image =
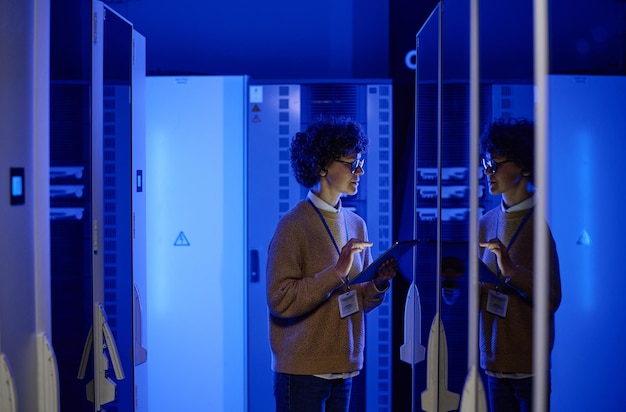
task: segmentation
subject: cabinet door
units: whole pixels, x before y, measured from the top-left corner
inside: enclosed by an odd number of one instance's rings
[[[113,10],[96,0],[93,5],[95,39],[92,44],[92,122],[91,158],[92,216],[92,311],[93,319],[92,334],[93,386],[88,386],[87,396],[94,404],[95,411],[105,406],[134,410],[133,311],[132,207],[132,131],[131,126],[132,66],[132,25]],[[87,340],[86,348],[91,345]]]
[[[133,58],[131,103],[132,121],[132,176],[132,229],[133,307],[133,352],[135,399],[136,411],[148,411],[148,389],[147,385],[148,375],[147,318],[146,227],[146,193],[144,189],[144,178],[147,174],[146,165],[145,91],[146,75],[146,38],[133,29]]]
[[[247,282],[247,336],[248,410],[252,412],[274,410],[273,378],[268,330],[268,313],[266,295],[266,267],[268,246],[279,218],[302,197],[300,187],[293,177],[291,172],[289,148],[292,136],[300,130],[300,86],[292,84],[274,85],[250,85],[248,111],[248,152],[247,161],[248,179],[247,202],[249,271]]]
[[[57,358],[60,386],[60,402],[62,410],[93,410],[93,404],[86,399],[86,383],[93,378],[88,358],[86,362],[85,380],[77,380],[78,368],[92,324],[92,177],[91,151],[92,57],[91,42],[84,39],[92,39],[91,7],[78,7],[78,2],[53,1],[51,6],[50,107],[50,177],[51,299],[52,344]]]
[[[245,267],[245,123],[244,100],[247,78],[240,76],[149,76],[146,80],[147,165],[150,171],[145,180],[147,200],[147,305],[149,373],[148,379],[150,412],[191,411],[201,410],[222,411],[244,411]]]
[[[558,250],[564,300],[556,313],[556,341],[552,356],[552,410],[613,410],[622,404],[624,398],[617,380],[609,379],[601,384],[593,376],[612,376],[615,364],[623,364],[626,357],[617,347],[624,341],[626,330],[623,326],[622,292],[626,284],[626,279],[615,271],[615,257],[623,253],[622,238],[626,220],[619,207],[624,203],[622,162],[626,147],[624,132],[626,125],[626,78],[622,76],[596,76],[550,75],[548,81],[550,99],[549,110],[549,142],[545,151],[549,166],[548,173],[549,190],[546,195],[548,217]],[[602,340],[604,349],[595,353],[592,362],[584,361],[590,347],[598,343],[598,339]],[[603,393],[600,397],[589,396],[588,393]]]

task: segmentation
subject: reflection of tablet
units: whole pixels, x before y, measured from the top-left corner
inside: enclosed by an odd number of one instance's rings
[[[503,283],[497,276],[482,260],[478,259],[479,261],[479,281],[496,284],[501,284]]]
[[[408,251],[414,247],[419,241],[417,240],[409,240],[407,241],[401,241],[397,242],[388,249],[365,269],[352,279],[350,280],[350,284],[366,282],[374,278],[381,264],[393,257],[397,261]]]

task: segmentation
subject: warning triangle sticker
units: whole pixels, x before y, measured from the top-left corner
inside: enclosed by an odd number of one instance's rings
[[[582,245],[587,246],[591,245],[592,241],[591,242],[591,237],[588,232],[584,229],[583,230],[578,239],[576,243],[579,245]]]
[[[177,237],[174,243],[174,246],[189,246],[190,244],[187,238],[183,232],[181,231]]]

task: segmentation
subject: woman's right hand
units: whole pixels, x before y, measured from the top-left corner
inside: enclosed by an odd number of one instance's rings
[[[354,260],[354,256],[356,253],[360,253],[367,247],[373,246],[373,243],[354,238],[352,238],[343,246],[339,257],[337,262],[335,266],[336,271],[341,280],[344,281],[349,272]]]

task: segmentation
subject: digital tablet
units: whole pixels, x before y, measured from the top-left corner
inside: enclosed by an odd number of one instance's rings
[[[372,280],[375,276],[381,264],[393,257],[397,262],[407,252],[413,248],[420,240],[408,240],[406,241],[399,241],[395,243],[365,269],[352,279],[350,280],[349,284],[366,282]]]

